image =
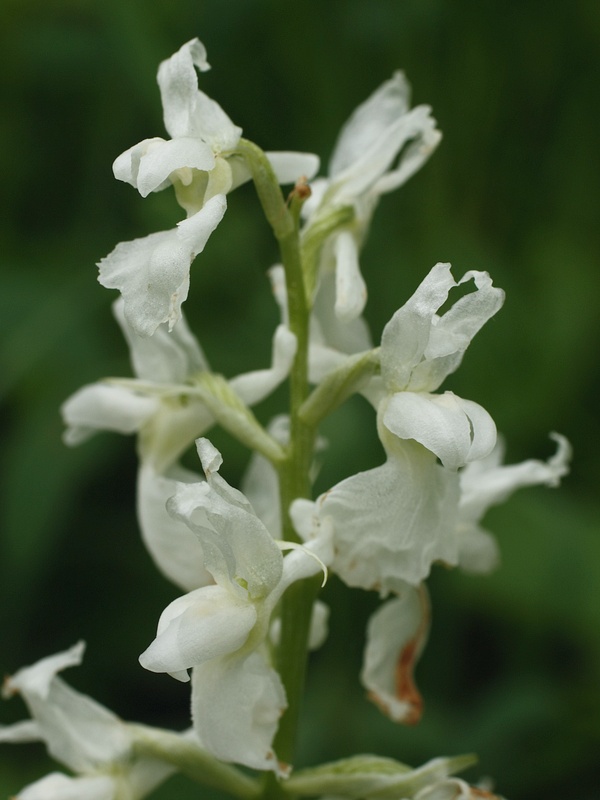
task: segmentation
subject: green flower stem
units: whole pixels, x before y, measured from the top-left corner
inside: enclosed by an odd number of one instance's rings
[[[289,325],[297,340],[297,350],[290,376],[290,438],[285,459],[277,465],[279,475],[282,516],[282,539],[298,542],[299,538],[293,528],[287,512],[293,500],[300,497],[309,497],[311,488],[309,474],[317,428],[301,419],[300,409],[309,394],[308,371],[309,320],[310,311],[300,247],[299,224],[299,213],[304,193],[294,191],[286,203],[272,168],[264,152],[251,142],[240,140],[239,149],[251,172],[262,207],[279,245],[282,263],[285,270]],[[286,690],[288,708],[282,717],[274,743],[275,752],[283,763],[292,764],[300,702],[303,690],[308,649],[307,645],[313,604],[318,592],[320,581],[318,577],[296,583],[287,590],[281,602],[281,636],[277,651],[277,667]],[[275,798],[283,796],[283,790],[272,774],[265,778],[264,797]]]
[[[259,796],[260,788],[258,782],[236,768],[223,763],[208,753],[192,740],[188,741],[180,735],[169,731],[142,725],[128,725],[129,732],[133,734],[134,750],[137,755],[160,760],[175,767],[182,773],[194,781],[229,793],[243,800],[253,800]]]
[[[300,410],[300,418],[308,424],[316,425],[354,393],[361,391],[380,368],[380,348],[375,349],[347,357],[344,363],[325,377],[304,402]]]

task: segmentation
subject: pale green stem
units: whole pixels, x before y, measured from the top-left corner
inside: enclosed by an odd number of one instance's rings
[[[224,791],[244,800],[253,800],[260,795],[259,783],[234,767],[223,763],[204,750],[196,743],[170,731],[139,725],[128,725],[129,732],[132,734],[134,751],[137,755],[157,759],[173,766],[192,780]]]
[[[250,169],[263,210],[278,242],[286,279],[289,325],[297,340],[297,350],[290,376],[290,437],[286,458],[278,464],[283,525],[282,538],[289,541],[300,541],[289,520],[288,509],[293,499],[310,496],[310,473],[316,427],[305,423],[300,416],[300,408],[309,394],[308,371],[309,318],[310,309],[306,291],[300,247],[298,223],[300,199],[292,193],[289,204],[285,201],[271,166],[264,152],[251,142],[240,140],[239,149]],[[281,603],[281,635],[277,653],[277,667],[286,690],[288,708],[282,717],[274,744],[275,751],[282,762],[292,764],[300,702],[304,684],[307,655],[307,644],[312,608],[320,583],[318,578],[295,583],[286,592]],[[281,789],[270,775],[265,786],[265,796],[275,797],[281,794]]]

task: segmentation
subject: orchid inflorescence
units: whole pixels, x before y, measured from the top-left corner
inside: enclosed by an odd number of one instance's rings
[[[203,44],[195,38],[159,66],[158,78],[168,139],[148,138],[121,154],[113,164],[115,177],[134,186],[143,197],[172,186],[185,216],[174,228],[120,244],[99,263],[99,283],[120,293],[113,310],[129,347],[134,377],[108,378],[80,389],[62,405],[67,444],[78,444],[102,429],[136,435],[139,458],[137,509],[142,538],[158,569],[183,592],[161,613],[155,638],[138,659],[144,668],[191,684],[191,727],[179,733],[127,722],[64,682],[57,673],[82,661],[83,642],[23,669],[5,680],[4,695],[21,694],[32,719],[0,728],[0,742],[42,741],[69,773],[54,772],[20,791],[20,800],[121,800],[144,797],[176,771],[242,798],[290,795],[432,800],[494,796],[451,775],[472,763],[470,756],[436,758],[418,768],[372,754],[292,771],[295,733],[307,654],[327,638],[328,608],[317,597],[327,575],[334,574],[348,586],[378,592],[383,601],[368,623],[361,680],[376,705],[395,722],[416,724],[424,705],[412,673],[427,639],[431,611],[425,582],[434,563],[485,574],[499,563],[497,541],[480,524],[487,510],[521,487],[537,484],[556,486],[567,471],[571,450],[565,438],[555,433],[556,453],[548,459],[505,466],[493,418],[480,404],[439,388],[459,365],[474,335],[503,306],[504,294],[484,271],[470,271],[456,280],[448,263],[437,263],[387,323],[375,347],[363,316],[367,293],[359,255],[381,195],[400,187],[424,164],[442,139],[428,105],[410,107],[410,90],[403,73],[397,72],[356,109],[339,134],[326,176],[318,178],[319,158],[309,153],[261,151],[199,87],[199,76],[209,68]],[[183,313],[193,263],[226,213],[228,193],[251,179],[279,246],[282,261],[268,271],[281,318],[273,334],[271,366],[227,378],[212,370]],[[386,457],[380,466],[349,476],[312,500],[311,487],[319,424],[355,393],[374,408],[375,429]],[[222,456],[205,435],[218,424],[253,453],[241,492],[221,476]],[[288,410],[263,427],[251,409],[286,381],[290,384]],[[195,442],[203,475],[185,468],[180,460]],[[264,772],[262,781],[234,765]],[[293,187],[286,198],[279,186]]]

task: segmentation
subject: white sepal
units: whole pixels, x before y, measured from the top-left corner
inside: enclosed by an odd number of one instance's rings
[[[349,231],[341,231],[335,239],[334,247],[336,266],[336,299],[334,308],[336,316],[344,323],[358,318],[364,309],[367,298],[367,288],[360,271],[358,255],[358,248],[353,236]]]
[[[192,681],[192,714],[194,725],[202,746],[218,758],[227,761],[233,761],[258,770],[271,770],[280,775],[288,774],[285,766],[279,763],[272,748],[272,742],[278,727],[280,717],[287,705],[284,689],[278,674],[270,665],[261,650],[256,650],[243,657],[233,657],[207,662],[194,669]]]
[[[211,171],[215,165],[215,158],[212,148],[203,141],[189,137],[182,137],[166,141],[158,136],[138,143],[117,157],[113,164],[113,173],[117,179],[128,183],[138,189],[141,196],[146,197],[152,192],[159,191],[167,187],[175,177],[185,183],[186,177],[183,171],[194,169],[204,171]]]
[[[57,676],[57,672],[81,662],[85,644],[80,642],[69,650],[41,660],[32,666],[23,668],[5,682],[4,694],[19,693],[25,702],[51,755],[77,773],[92,771],[102,764],[123,760],[128,755],[130,742],[124,725],[116,715],[89,697],[74,690]]]
[[[571,446],[565,437],[555,433],[550,436],[557,442],[557,452],[545,462],[533,458],[513,465],[502,465],[504,447],[500,441],[486,458],[468,464],[460,473],[461,495],[458,516],[459,542],[459,564],[465,571],[480,573],[488,572],[496,567],[499,561],[499,551],[495,539],[478,525],[489,508],[505,501],[516,490],[527,486],[542,485],[555,487],[568,472],[571,455]]]
[[[162,384],[178,384],[185,383],[191,375],[210,369],[207,360],[196,338],[190,329],[183,314],[170,331],[165,324],[158,327],[151,337],[141,336],[129,325],[125,317],[123,298],[118,298],[113,305],[113,313],[129,346],[130,360],[134,373],[139,380]]]
[[[426,642],[430,621],[430,614],[426,591],[424,585],[418,588],[407,586],[401,591],[400,595],[384,603],[370,618],[367,629],[367,637],[361,679],[369,694],[369,698],[393,721],[412,725],[419,721],[422,713],[423,701],[414,681],[413,673],[415,665]]]
[[[5,726],[0,724],[0,743],[16,743],[31,742],[43,740],[42,734],[38,724],[32,720],[26,720]]]
[[[181,306],[188,294],[190,266],[193,260],[204,248],[209,237],[223,217],[226,207],[225,195],[215,195],[196,214],[180,223],[176,229],[155,233],[143,238],[121,243],[106,257],[99,262],[99,282],[107,288],[119,289],[124,301],[124,311],[127,321],[138,334],[150,336],[162,322],[167,322],[171,331],[181,314]]]
[[[64,434],[64,441],[69,445],[76,445],[89,438],[99,430],[106,430],[126,434],[137,432],[158,411],[159,403],[158,398],[139,395],[117,385],[105,383],[97,383],[82,387],[67,399],[61,407],[61,413],[67,428]]]
[[[291,151],[272,152],[272,151],[265,154],[272,166],[278,181],[281,185],[296,183],[299,179],[304,178],[309,181],[315,176],[319,169],[320,163],[319,157],[316,154]]]
[[[112,778],[108,776],[98,775],[94,776],[70,777],[62,773],[54,772],[25,787],[14,800],[116,800],[117,794],[117,788]]]
[[[468,271],[461,280],[455,282],[448,263],[438,263],[431,270],[408,301],[395,313],[384,329],[381,342],[381,366],[383,379],[390,391],[432,392],[458,367],[465,351],[476,333],[500,308],[504,299],[503,291],[493,286],[489,275],[484,272]],[[470,280],[474,281],[475,291],[462,297],[440,317],[437,312],[448,298],[450,290]]]
[[[212,577],[204,568],[204,556],[200,542],[187,525],[173,518],[166,509],[167,500],[174,495],[179,483],[189,483],[200,480],[200,476],[175,465],[165,474],[157,473],[151,463],[142,463],[138,471],[137,494],[137,515],[143,541],[159,570],[168,578],[185,591],[189,591],[212,583]]]

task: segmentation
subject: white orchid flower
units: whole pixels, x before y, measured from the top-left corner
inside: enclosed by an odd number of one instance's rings
[[[133,330],[124,316],[123,299],[118,299],[112,308],[129,346],[135,379],[110,379],[83,387],[64,403],[61,410],[67,427],[64,440],[69,444],[78,444],[100,430],[109,430],[128,434],[137,432],[141,460],[138,478],[138,517],[143,539],[156,564],[166,576],[186,591],[204,585],[211,580],[204,569],[202,551],[198,540],[184,524],[172,518],[166,511],[165,501],[175,492],[176,482],[194,482],[200,477],[177,466],[177,459],[197,437],[214,425],[215,418],[196,391],[195,383],[209,368],[201,349],[182,315],[171,332],[162,324],[152,337],[142,337]],[[287,376],[295,353],[295,337],[284,326],[279,326],[274,335],[272,365],[268,369],[252,371],[230,379],[229,385],[239,399],[250,405],[261,401]]]
[[[532,458],[515,465],[503,465],[504,446],[500,440],[490,455],[483,459],[469,463],[460,473],[460,484],[461,494],[457,522],[459,538],[459,566],[468,572],[485,573],[493,569],[499,562],[498,546],[491,534],[482,528],[479,523],[489,508],[507,500],[513,492],[522,487],[538,485],[556,487],[568,472],[572,452],[570,444],[564,436],[554,433],[550,436],[557,444],[557,452],[545,462]]]
[[[234,124],[219,105],[198,88],[197,70],[203,72],[209,69],[204,46],[197,38],[186,43],[170,58],[161,63],[158,73],[165,127],[171,138],[167,140],[157,137],[146,139],[121,154],[112,165],[115,177],[136,187],[143,197],[173,184],[177,199],[189,216],[174,229],[152,234],[147,237],[119,244],[99,265],[99,281],[106,287],[119,289],[125,301],[125,314],[131,326],[141,335],[152,335],[160,323],[167,323],[171,330],[181,315],[181,305],[188,295],[190,265],[204,247],[226,211],[226,194],[251,177],[243,159],[235,153],[243,130]],[[318,171],[319,159],[311,153],[267,153],[280,183],[293,183],[302,176],[311,177]]]
[[[408,585],[404,588],[397,585],[395,589],[399,596],[387,601],[372,616],[369,622],[361,680],[369,692],[369,696],[392,720],[411,724],[419,719],[422,707],[421,699],[412,676],[413,668],[425,643],[429,626],[429,611],[424,585],[417,588]],[[559,434],[551,434],[558,446],[556,453],[545,462],[531,459],[515,465],[502,466],[503,446],[499,442],[491,454],[483,459],[469,463],[459,474],[460,496],[457,513],[450,514],[455,526],[455,532],[447,531],[448,538],[456,543],[458,565],[464,570],[475,573],[488,572],[497,565],[499,558],[496,540],[478,524],[490,507],[505,501],[518,488],[543,484],[554,488],[568,471],[571,449],[567,440]]]
[[[146,796],[176,770],[170,765],[144,757],[135,756],[132,749],[132,738],[125,723],[103,706],[68,686],[57,674],[64,669],[81,663],[85,643],[80,642],[68,650],[46,658],[29,667],[24,668],[5,680],[3,691],[5,698],[19,693],[29,709],[32,719],[24,723],[0,727],[0,742],[44,741],[51,756],[75,773],[74,777],[55,772],[28,786],[18,796],[19,800],[71,800],[117,800],[125,796],[135,800]]]
[[[490,454],[496,440],[496,427],[489,414],[479,405],[449,392],[439,395],[433,394],[447,376],[456,370],[472,338],[503,304],[504,293],[493,285],[487,272],[469,271],[456,283],[452,277],[449,264],[438,263],[430,272],[411,297],[394,315],[383,331],[381,346],[381,379],[372,383],[371,398],[375,400],[384,427],[403,441],[414,439],[436,455],[446,468],[455,469]],[[474,281],[475,291],[460,298],[442,316],[437,313],[448,297],[450,290],[470,280]]]
[[[366,287],[360,272],[358,254],[380,196],[401,186],[424,164],[441,139],[429,106],[423,105],[410,109],[410,88],[403,73],[398,71],[357,108],[342,128],[329,165],[329,176],[312,182],[312,195],[303,208],[307,220],[305,233],[337,209],[351,205],[355,215],[353,223],[333,234],[326,243],[321,256],[321,273],[335,272],[335,314],[341,322],[349,323],[360,315],[366,302]]]
[[[295,501],[290,511],[298,532],[307,540],[326,522],[332,526],[334,546],[333,570],[348,584],[385,593],[402,591],[405,584],[418,585],[428,574],[434,560],[456,565],[459,557],[457,525],[459,497],[458,467],[488,455],[496,441],[496,427],[485,409],[452,393],[433,394],[448,374],[457,368],[473,336],[502,304],[503,294],[484,272],[469,272],[456,284],[446,263],[435,266],[410,299],[394,315],[383,331],[380,356],[382,375],[373,377],[364,392],[377,409],[378,432],[386,453],[385,464],[343,480],[312,503],[304,500]],[[477,290],[461,298],[440,317],[437,313],[453,288],[473,278]]]
[[[279,719],[286,706],[285,692],[278,674],[271,665],[265,643],[273,610],[287,587],[295,581],[316,574],[327,549],[325,537],[313,546],[316,559],[302,549],[293,551],[284,558],[279,547],[242,493],[232,488],[218,473],[223,458],[207,439],[199,439],[198,450],[207,481],[191,485],[181,485],[168,504],[169,511],[195,533],[202,545],[206,567],[216,584],[197,589],[177,599],[166,608],[159,621],[156,638],[140,658],[141,665],[154,672],[165,672],[182,681],[189,681],[188,670],[192,668],[192,713],[195,730],[203,747],[221,760],[237,762],[256,769],[285,773],[271,747]]]

